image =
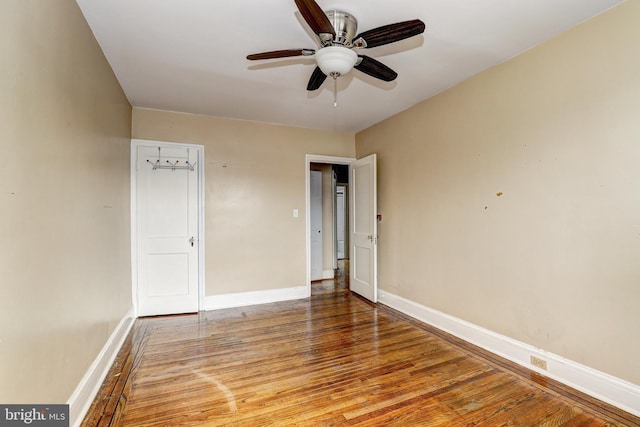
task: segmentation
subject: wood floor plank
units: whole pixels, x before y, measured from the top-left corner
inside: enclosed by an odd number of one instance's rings
[[[103,426],[488,426],[511,425],[536,426],[640,426],[640,419],[524,369],[386,307],[373,305],[349,293],[342,273],[340,281],[325,281],[313,286],[319,290],[310,299],[186,315],[138,319],[83,423],[84,427]]]

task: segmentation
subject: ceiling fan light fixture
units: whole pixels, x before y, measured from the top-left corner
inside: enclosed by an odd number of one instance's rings
[[[337,94],[337,77],[348,74],[353,68],[374,78],[387,82],[393,81],[398,75],[395,71],[373,58],[355,53],[351,48],[372,48],[396,42],[422,34],[425,30],[425,23],[417,19],[385,25],[358,33],[358,21],[352,14],[339,10],[323,11],[315,0],[295,0],[296,7],[306,23],[315,35],[314,40],[320,41],[321,48],[317,50],[309,49],[287,49],[248,55],[247,60],[273,59],[300,56],[314,56],[317,64],[307,84],[307,91],[317,91],[328,77],[332,77],[334,81],[334,95]]]
[[[340,76],[348,74],[352,70],[358,59],[358,55],[351,49],[341,46],[326,46],[316,51],[315,56],[316,63],[325,75],[330,76]]]

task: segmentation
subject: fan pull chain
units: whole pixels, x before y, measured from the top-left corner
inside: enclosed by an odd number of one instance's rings
[[[334,108],[337,108],[337,77],[341,76],[340,75],[340,74],[336,72],[332,72],[331,75],[332,78],[333,76],[334,84]]]

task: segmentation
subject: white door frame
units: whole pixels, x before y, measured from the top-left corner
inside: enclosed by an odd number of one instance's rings
[[[168,148],[186,148],[196,151],[198,156],[197,178],[198,182],[198,195],[197,199],[198,207],[198,231],[197,235],[198,247],[198,310],[203,312],[205,305],[204,258],[205,243],[204,222],[204,146],[200,145],[163,141],[132,139],[131,144],[130,169],[131,192],[130,208],[131,206],[131,264],[132,286],[132,300],[135,311],[135,316],[138,316],[138,284],[137,231],[137,176],[136,172],[137,156],[138,147],[145,146]]]
[[[310,221],[310,171],[311,163],[335,164],[344,165],[350,165],[356,158],[340,157],[321,155],[306,154],[305,157],[305,184],[306,204],[305,208],[306,226],[306,279],[307,297],[311,297],[311,251],[310,232],[311,228]]]

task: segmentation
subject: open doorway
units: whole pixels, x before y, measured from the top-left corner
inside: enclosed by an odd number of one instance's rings
[[[348,205],[349,166],[345,164],[311,162],[309,166],[310,183],[309,188],[309,208],[310,226],[309,230],[310,252],[310,270],[311,294],[315,295],[349,291],[349,273],[348,269],[349,247],[348,242],[349,236]]]
[[[335,270],[338,266],[337,221],[335,207],[337,203],[337,186],[339,178],[334,173],[333,165],[347,165],[347,207],[348,225],[346,247],[348,251],[342,255],[348,257],[348,285],[350,290],[373,302],[377,302],[377,215],[376,154],[374,153],[359,159],[312,155],[305,155],[306,169],[306,277],[307,295],[311,297],[312,279],[311,270],[312,260],[311,239],[312,235],[311,220],[311,183],[312,167],[326,170],[328,179],[321,179],[330,191],[318,190],[323,194],[330,194],[322,200],[328,200],[327,206],[315,207],[316,212],[321,212],[323,230],[314,232],[323,236],[322,251],[322,273],[313,277],[314,280],[331,280],[335,275]],[[330,223],[327,227],[324,223],[325,219]]]
[[[309,166],[309,209],[310,225],[309,229],[310,253],[310,282],[322,280],[332,279],[338,274],[339,264],[349,258],[348,233],[348,183],[349,175],[347,165],[312,162]]]
[[[325,291],[332,287],[334,279],[340,279],[343,287],[348,288],[348,271],[345,267],[349,257],[348,236],[348,194],[349,164],[356,159],[336,157],[306,155],[307,195],[307,282],[310,296],[312,288],[311,284],[324,281],[328,287]],[[341,211],[337,212],[340,205]]]

